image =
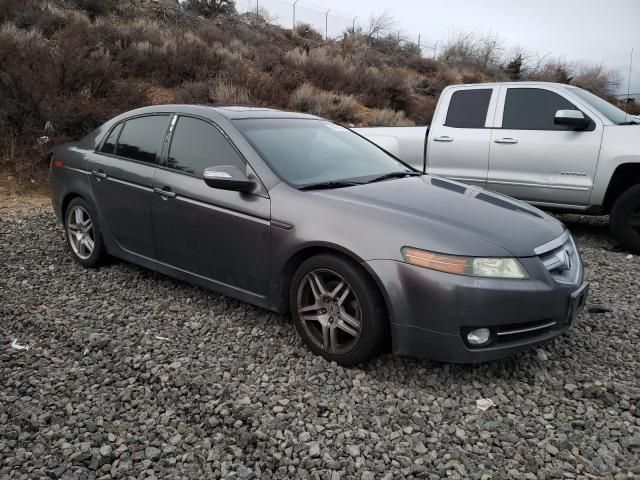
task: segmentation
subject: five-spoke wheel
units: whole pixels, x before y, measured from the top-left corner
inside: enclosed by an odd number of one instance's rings
[[[357,342],[360,336],[362,313],[360,303],[351,286],[342,276],[335,272],[330,270],[319,268],[308,273],[298,287],[297,302],[297,309],[299,317],[305,330],[314,343],[328,353],[335,354],[347,353]]]
[[[91,267],[97,266],[103,259],[105,255],[104,249],[98,226],[95,221],[94,211],[86,201],[80,197],[76,197],[70,202],[65,211],[65,232],[70,249],[75,259],[84,266]]]
[[[81,259],[88,259],[93,252],[95,245],[93,226],[89,213],[81,205],[75,205],[72,209],[68,209],[66,226],[70,244],[74,253]]]
[[[385,308],[380,293],[371,279],[361,267],[347,258],[334,254],[322,254],[310,258],[301,265],[294,276],[291,287],[291,311],[295,326],[303,339],[310,349],[326,358],[346,366],[356,365],[376,355],[385,344],[387,339],[388,321]]]

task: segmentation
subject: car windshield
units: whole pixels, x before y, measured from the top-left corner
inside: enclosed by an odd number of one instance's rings
[[[282,179],[298,188],[318,184],[329,184],[329,186],[349,186],[349,182],[362,183],[383,175],[399,172],[415,172],[411,168],[397,160],[379,148],[348,129],[324,120],[300,119],[239,119],[234,122],[261,156]]]
[[[622,110],[603,99],[583,89],[575,87],[571,87],[570,92],[578,97],[607,118],[614,123],[618,124],[622,124],[630,120],[629,116]]]

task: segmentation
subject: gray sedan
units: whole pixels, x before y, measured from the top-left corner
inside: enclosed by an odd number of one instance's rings
[[[420,173],[352,131],[314,116],[258,108],[169,105],[137,109],[112,119],[76,143],[65,144],[54,150],[50,173],[53,208],[64,225],[71,254],[82,265],[95,268],[109,254],[171,276],[277,312],[289,312],[302,339],[314,353],[347,366],[366,361],[390,346],[392,352],[452,362],[475,362],[498,358],[561,334],[570,326],[587,295],[581,260],[571,235],[560,222],[531,206],[492,192]]]

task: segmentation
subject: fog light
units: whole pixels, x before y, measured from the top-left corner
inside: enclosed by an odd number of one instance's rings
[[[487,328],[478,328],[480,329],[475,329],[471,331],[467,334],[467,341],[472,345],[482,345],[488,342],[490,338],[491,334],[490,330]]]

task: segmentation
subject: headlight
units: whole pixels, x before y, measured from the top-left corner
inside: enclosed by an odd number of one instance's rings
[[[406,262],[410,264],[430,269],[454,274],[480,277],[497,278],[522,279],[528,278],[527,272],[517,259],[513,258],[478,258],[446,255],[417,249],[408,247],[404,247],[401,251]]]

